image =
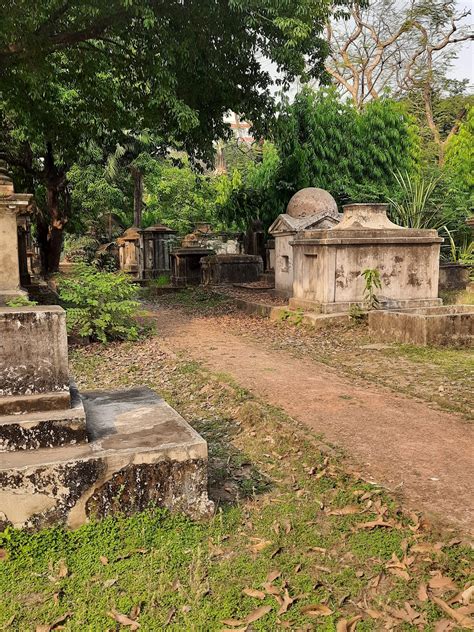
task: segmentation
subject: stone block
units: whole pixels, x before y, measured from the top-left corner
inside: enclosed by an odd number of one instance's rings
[[[412,344],[423,346],[431,345],[436,346],[450,345],[455,346],[474,346],[474,306],[464,305],[450,305],[437,307],[412,309],[401,311],[392,311],[374,310],[369,312],[368,319],[370,333],[379,339],[385,341]]]
[[[41,410],[37,396],[44,396],[42,406],[57,408],[69,405],[69,386],[66,325],[65,312],[60,306],[36,306],[17,308],[0,308],[0,414],[9,414],[9,412],[26,412],[30,410]],[[17,410],[12,410],[13,402],[5,400],[2,410],[2,398],[17,398]]]
[[[455,263],[440,264],[439,275],[439,290],[466,290],[469,283],[470,270],[469,266]]]
[[[0,415],[0,452],[18,450],[29,450],[55,447],[87,441],[85,412],[82,401],[76,389],[71,388],[71,408],[62,407],[58,410],[45,410],[44,406],[40,406],[40,411],[15,414]],[[18,398],[4,398],[9,399],[16,403]],[[40,399],[45,396],[39,395],[40,401],[44,401]]]
[[[201,260],[202,276],[202,281],[203,285],[221,285],[237,283],[245,283],[257,281],[263,272],[263,262],[261,257],[257,255],[216,255],[206,257]]]
[[[213,503],[207,498],[207,443],[185,421],[180,415],[147,387],[118,391],[91,392],[82,394],[87,416],[87,429],[90,441],[86,444],[3,453],[0,466],[0,530],[9,525],[21,528],[36,529],[58,524],[74,528],[93,518],[99,518],[118,513],[128,515],[151,506],[163,507],[184,513],[193,518],[207,517],[213,512]]]

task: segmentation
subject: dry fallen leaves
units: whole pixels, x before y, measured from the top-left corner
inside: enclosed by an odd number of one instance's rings
[[[378,519],[371,521],[355,524],[356,529],[372,529],[377,527],[392,528],[400,528],[400,525],[392,521],[388,521],[378,518]]]
[[[242,592],[247,596],[263,600],[265,597],[265,593],[261,591],[255,589],[249,588],[245,588]]]
[[[118,577],[114,577],[116,578],[107,579],[109,580],[104,581],[103,587],[106,588],[108,588],[112,586],[118,581]]]
[[[426,583],[422,582],[419,586],[417,594],[418,601],[425,602],[428,600],[427,587]]]
[[[288,608],[297,600],[297,597],[290,597],[289,593],[286,587],[284,593],[283,598],[277,597],[278,603],[279,601],[280,607],[277,612],[278,617],[279,616],[287,612]]]
[[[253,543],[252,544],[248,546],[248,548],[251,552],[255,554],[263,550],[267,547],[271,545],[272,543],[271,541],[262,539],[260,538],[251,537],[250,539]]]
[[[271,571],[267,574],[266,581],[266,582],[271,584],[272,583],[281,576],[281,572],[277,570],[273,570],[275,571]]]
[[[315,617],[322,616],[330,616],[333,611],[327,606],[323,604],[314,604],[303,607],[301,610],[301,612],[309,616]]]
[[[40,624],[35,627],[36,632],[51,632],[63,623],[70,617],[72,616],[73,612],[68,612],[59,617],[54,621],[50,624]]]
[[[348,620],[344,619],[339,620],[336,627],[336,632],[353,632],[356,628],[358,622],[362,619],[362,615],[357,615]]]
[[[243,619],[226,619],[222,621],[223,624],[233,628],[241,626],[246,626],[260,619],[266,615],[272,610],[272,606],[261,606],[253,611]],[[243,628],[246,629],[246,627]]]
[[[120,613],[115,610],[111,610],[106,614],[112,618],[119,623],[124,626],[130,627],[132,631],[136,630],[140,628],[140,624],[126,615]]]
[[[442,610],[461,626],[465,628],[470,630],[474,630],[474,619],[456,609],[452,608],[444,601],[440,598],[434,595],[430,595],[430,599]]]
[[[332,511],[327,511],[327,515],[342,516],[351,515],[355,514],[362,513],[363,511],[360,506],[356,505],[350,505],[338,509],[330,510]]]
[[[453,581],[449,577],[443,576],[440,571],[436,571],[431,578],[428,583],[428,588],[436,594],[440,595],[447,591],[456,590],[457,588]]]

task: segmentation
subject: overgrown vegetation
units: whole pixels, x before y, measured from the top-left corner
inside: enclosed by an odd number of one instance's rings
[[[37,305],[37,302],[31,300],[25,296],[19,296],[14,298],[7,301],[6,304],[9,307],[28,307]]]
[[[115,339],[136,340],[139,335],[139,328],[135,318],[138,314],[139,303],[136,299],[138,292],[138,286],[134,285],[125,274],[99,271],[96,267],[81,263],[76,266],[73,276],[61,278],[59,286],[61,299],[64,303],[67,311],[67,323],[68,331],[77,335],[99,341],[103,343]]]
[[[364,299],[367,309],[378,309],[380,304],[376,291],[381,289],[381,282],[380,271],[376,269],[366,269],[360,274],[364,279],[365,286],[364,289]]]

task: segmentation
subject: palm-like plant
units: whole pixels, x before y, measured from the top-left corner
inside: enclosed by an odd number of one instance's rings
[[[394,222],[407,228],[422,229],[428,228],[433,229],[439,229],[443,224],[443,220],[439,211],[431,205],[433,194],[439,182],[440,178],[432,178],[426,179],[420,176],[412,176],[407,172],[403,172],[398,171],[393,173],[395,179],[401,191],[401,196],[400,200],[389,198],[392,208],[391,216]]]
[[[443,258],[448,261],[455,263],[458,263],[470,266],[474,266],[474,242],[470,237],[464,236],[464,239],[458,244],[455,242],[452,234],[446,226],[442,226],[448,237],[449,243],[449,257],[444,256]]]

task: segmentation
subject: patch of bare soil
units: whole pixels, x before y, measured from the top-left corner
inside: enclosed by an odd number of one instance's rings
[[[348,453],[364,478],[376,481],[401,494],[412,508],[422,510],[445,524],[453,524],[468,532],[474,523],[474,498],[472,490],[473,459],[472,452],[474,427],[459,415],[437,410],[427,404],[367,381],[367,375],[381,374],[394,390],[404,390],[404,385],[417,381],[434,379],[435,389],[446,384],[446,373],[437,365],[427,368],[427,364],[381,351],[364,348],[364,336],[356,331],[340,329],[329,332],[316,332],[234,314],[204,317],[181,310],[161,307],[154,313],[159,334],[170,348],[185,355],[187,359],[202,362],[212,370],[231,375],[237,383],[284,410],[297,422],[303,422]],[[313,360],[319,352],[326,363],[330,358],[338,370]],[[458,388],[457,379],[453,377],[451,387]],[[412,376],[418,366],[421,372]],[[462,391],[466,401],[470,395]]]

